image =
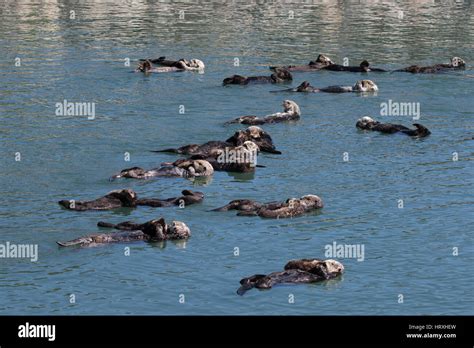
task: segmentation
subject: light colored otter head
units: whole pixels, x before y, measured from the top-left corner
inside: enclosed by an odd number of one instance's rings
[[[188,226],[184,223],[180,221],[172,221],[172,222],[168,227],[168,239],[186,239],[190,237],[191,233],[191,232]]]
[[[334,64],[328,57],[322,54],[320,54],[317,58],[316,62],[326,65],[329,65]]]
[[[462,58],[458,57],[453,57],[451,60],[451,65],[454,67],[463,67],[465,66],[465,62]]]
[[[323,203],[321,198],[319,196],[315,195],[305,195],[300,198],[301,203],[308,207],[321,208],[323,207]]]
[[[377,86],[373,81],[369,80],[361,80],[357,81],[353,88],[355,90],[353,91],[364,92],[373,92],[378,91],[378,87]]]
[[[255,138],[256,139],[261,137],[264,132],[263,129],[257,126],[251,126],[244,130],[251,138]]]
[[[339,262],[335,260],[329,259],[324,261],[326,265],[327,269],[329,273],[335,273],[340,274],[344,272],[344,266]]]
[[[356,126],[356,127],[364,129],[367,129],[377,123],[378,122],[368,116],[364,116],[357,121]]]
[[[281,105],[284,107],[284,111],[292,114],[293,115],[301,116],[300,115],[300,109],[298,105],[293,101],[289,100],[284,100],[283,104]]]
[[[186,161],[179,165],[179,167],[185,168],[187,172],[187,175],[191,177],[208,176],[212,175],[214,172],[214,170],[212,166],[208,161],[204,160],[189,160],[191,161]]]
[[[197,59],[191,59],[191,60],[188,65],[189,66],[197,69],[202,70],[205,68],[205,65],[201,60]]]

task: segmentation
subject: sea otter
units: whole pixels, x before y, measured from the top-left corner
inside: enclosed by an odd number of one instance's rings
[[[339,71],[354,72],[387,72],[386,70],[378,68],[372,68],[367,60],[365,60],[361,62],[359,66],[347,66],[336,64],[332,64],[322,67],[321,70]]]
[[[220,148],[212,148],[207,154],[197,154],[193,155],[188,159],[178,159],[177,161],[170,163],[165,163],[165,165],[179,165],[181,162],[190,160],[201,159],[208,161],[212,166],[215,171],[221,171],[241,173],[254,172],[256,167],[265,167],[257,164],[257,157],[260,150],[257,144],[251,141],[247,141],[242,145],[225,147],[224,149]]]
[[[311,71],[316,71],[321,69],[332,64],[334,64],[328,57],[322,54],[320,54],[315,61],[311,61],[306,65],[298,65],[300,66],[293,65],[281,67],[270,67],[270,70],[275,70],[279,68],[281,68],[285,69],[289,71],[304,71],[302,72]]]
[[[327,260],[313,259],[290,260],[285,266],[283,272],[274,272],[267,275],[261,274],[257,274],[250,277],[244,278],[240,281],[241,287],[237,290],[237,294],[242,295],[247,291],[253,288],[264,289],[269,289],[276,284],[285,283],[311,283],[331,279],[341,275],[344,271],[344,267],[340,262],[329,259]]]
[[[415,137],[425,137],[431,134],[431,133],[427,128],[422,125],[417,123],[413,124],[416,128],[415,130],[410,129],[402,125],[386,123],[385,124],[374,120],[370,117],[366,116],[358,120],[356,124],[357,128],[364,130],[378,131],[378,132],[391,134],[395,133],[400,132],[407,135]]]
[[[465,62],[462,58],[456,57],[452,57],[450,64],[434,64],[436,65],[422,67],[422,66],[414,65],[401,69],[395,70],[392,72],[398,72],[421,73],[440,73],[445,72],[465,69]]]
[[[165,163],[161,167],[148,170],[145,170],[139,167],[134,167],[125,169],[110,178],[111,181],[121,177],[139,179],[146,179],[154,177],[176,177],[193,178],[197,177],[210,176],[214,173],[213,166],[205,160],[201,159],[190,159],[176,163]]]
[[[261,203],[246,199],[240,200],[234,200],[222,207],[211,210],[214,211],[218,211],[220,212],[232,210],[239,210],[238,216],[259,216],[263,218],[290,218],[302,215],[306,213],[323,207],[323,203],[320,197],[313,195],[306,195],[299,198],[293,198],[289,199],[284,202],[277,202]]]
[[[354,86],[330,86],[322,88],[318,88],[311,86],[309,82],[305,81],[295,88],[282,90],[278,91],[271,91],[274,92],[293,92],[316,93],[320,92],[333,93],[360,92],[374,92],[378,91],[378,87],[373,81],[369,80],[358,80]]]
[[[276,113],[260,118],[256,116],[242,116],[231,121],[227,122],[227,124],[238,123],[250,125],[259,125],[267,123],[277,123],[291,121],[295,121],[300,119],[300,109],[298,105],[294,101],[288,100],[284,100],[283,105],[284,111]]]
[[[211,141],[200,145],[198,144],[193,144],[187,145],[177,148],[173,148],[161,150],[154,150],[151,152],[169,152],[190,155],[201,155],[208,156],[212,151],[216,151],[218,149],[225,150],[226,147],[238,146],[243,145],[246,141],[250,141],[256,144],[259,148],[261,152],[266,152],[276,154],[281,154],[281,152],[276,150],[270,135],[257,126],[251,126],[243,130],[235,132],[233,136],[224,141]]]
[[[161,73],[181,71],[203,71],[205,67],[204,63],[200,60],[196,59],[189,60],[181,59],[177,61],[168,61],[164,60],[159,63],[161,65],[166,65],[163,67],[153,67],[152,61],[148,60],[141,62],[138,66],[136,70],[137,72],[152,73]]]
[[[288,70],[281,68],[275,68],[275,72],[269,76],[253,76],[247,77],[239,75],[234,75],[223,80],[223,85],[235,84],[242,85],[262,83],[278,83],[287,82],[292,80],[292,75]]]
[[[123,189],[121,190],[115,190],[102,197],[95,200],[89,201],[62,200],[57,203],[66,209],[79,211],[92,210],[107,210],[124,207],[133,208],[142,205],[156,207],[167,207],[175,205],[189,205],[201,202],[205,195],[201,192],[196,192],[189,190],[182,190],[182,197],[175,197],[164,199],[156,199],[150,198],[138,199],[136,194],[133,190],[127,189]]]
[[[178,221],[174,221],[170,224],[166,224],[164,219],[160,218],[141,224],[136,224],[132,222],[126,222],[115,225],[107,223],[99,223],[98,225],[102,227],[110,227],[125,231],[121,232],[95,234],[87,235],[70,241],[62,242],[58,241],[57,244],[64,247],[75,246],[95,246],[101,244],[121,242],[144,241],[151,242],[169,240],[177,240],[190,238],[191,233],[189,228],[185,223]]]

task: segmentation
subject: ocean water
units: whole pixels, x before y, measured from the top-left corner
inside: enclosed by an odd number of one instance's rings
[[[287,1],[283,2],[203,1],[6,1],[0,3],[0,241],[38,244],[39,256],[37,263],[26,259],[0,259],[0,314],[204,314],[374,315],[442,314],[473,314],[474,256],[473,238],[474,80],[474,11],[471,1]],[[258,163],[267,166],[250,175],[217,172],[209,182],[172,179],[107,181],[109,176],[124,168],[135,166],[151,168],[178,156],[153,153],[148,150],[226,139],[242,126],[225,126],[223,122],[244,114],[266,115],[280,110],[283,99],[295,100],[303,110],[300,122],[264,126],[283,155],[260,154]],[[381,90],[375,95],[269,93],[284,87],[276,85],[221,86],[222,78],[232,75],[269,75],[268,65],[304,64],[322,52],[341,64],[346,57],[352,66],[367,58],[374,66],[393,69],[410,65],[448,62],[452,56],[461,56],[469,66],[464,72],[438,75],[416,75],[400,73],[363,74],[335,72],[294,73],[293,87],[306,80],[319,87],[338,84],[351,85],[363,77],[373,79]],[[364,260],[338,258],[345,266],[345,273],[338,279],[307,285],[281,285],[267,291],[251,290],[242,297],[235,294],[242,277],[281,270],[288,260],[298,258],[325,258],[325,245],[364,245]],[[59,248],[55,242],[99,232],[98,220],[117,222],[128,220],[142,222],[159,217],[184,221],[192,229],[192,237],[185,242],[115,244],[92,248]],[[184,189],[203,191],[204,203],[183,208],[141,208],[98,212],[63,211],[56,202],[61,199],[93,199],[119,188],[132,188],[141,197],[174,197]],[[306,194],[318,194],[326,205],[320,212],[292,219],[270,220],[208,211],[234,199],[281,200]],[[433,133],[427,138],[413,139],[403,135],[384,135],[357,131],[356,120],[366,114],[383,121],[411,125],[412,116],[380,116],[381,102],[419,102],[422,122]],[[206,63],[205,73],[138,74],[132,72],[139,57],[199,58]],[[95,103],[96,117],[56,115],[55,103],[66,101]]]

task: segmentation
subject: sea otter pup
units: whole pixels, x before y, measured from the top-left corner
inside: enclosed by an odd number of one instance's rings
[[[438,73],[465,69],[465,62],[462,58],[456,57],[452,57],[450,64],[434,64],[436,65],[422,67],[417,65],[413,65],[405,68],[392,71],[394,72],[398,72],[421,73]]]
[[[288,100],[284,100],[283,105],[284,111],[276,113],[260,118],[256,116],[242,116],[231,121],[227,122],[227,124],[238,123],[250,125],[259,125],[267,123],[277,123],[291,121],[295,121],[300,119],[300,109],[298,105],[294,101]]]
[[[57,203],[66,209],[79,211],[92,210],[107,210],[124,207],[134,208],[140,205],[143,205],[155,207],[167,207],[175,205],[189,205],[203,201],[204,195],[202,192],[194,192],[190,190],[186,190],[182,191],[183,196],[164,199],[138,199],[136,194],[133,190],[127,189],[120,190],[115,190],[100,198],[90,201],[84,201],[62,200]]]
[[[154,177],[178,177],[191,178],[207,176],[211,176],[214,172],[212,165],[204,159],[190,159],[176,163],[166,163],[159,168],[145,170],[139,167],[134,167],[125,169],[110,178],[111,181],[121,177],[139,179],[146,179]]]
[[[386,70],[378,68],[374,68],[370,67],[369,69],[369,61],[365,60],[361,62],[359,66],[347,66],[336,64],[330,64],[320,69],[322,70],[339,71],[356,72],[387,72]]]
[[[161,73],[181,71],[203,71],[205,67],[204,63],[201,60],[195,59],[188,61],[184,59],[180,59],[179,61],[165,61],[164,59],[160,65],[166,65],[163,67],[153,67],[151,60],[146,60],[138,65],[136,72],[153,73]]]
[[[410,129],[402,125],[386,123],[385,124],[374,120],[370,117],[366,116],[358,120],[356,124],[357,128],[364,130],[378,131],[378,132],[391,134],[395,133],[400,132],[407,135],[415,137],[425,137],[431,134],[431,133],[427,128],[422,125],[417,123],[413,124],[416,128],[415,130]]]
[[[344,271],[344,267],[340,262],[329,259],[327,260],[313,259],[290,260],[285,266],[283,272],[274,272],[267,275],[261,274],[257,274],[250,277],[244,278],[240,281],[241,287],[237,290],[237,294],[242,295],[247,291],[253,288],[264,289],[269,289],[276,284],[285,283],[311,283],[331,279],[341,275]]]
[[[309,212],[323,207],[323,203],[320,197],[313,195],[306,195],[299,198],[293,198],[289,199],[284,202],[277,202],[261,203],[250,200],[235,200],[222,207],[211,210],[219,212],[233,210],[239,210],[238,216],[259,216],[263,218],[290,218],[302,215]]]
[[[316,93],[320,92],[333,93],[360,92],[374,92],[378,91],[378,87],[373,81],[369,80],[358,80],[354,86],[330,86],[322,88],[318,88],[311,86],[309,82],[305,81],[295,88],[278,91],[271,91],[274,92],[293,92]]]
[[[132,222],[126,222],[115,225],[107,223],[101,223],[97,224],[102,227],[110,227],[125,231],[126,232],[120,232],[97,234],[87,235],[70,241],[62,242],[58,241],[57,244],[64,247],[73,246],[95,246],[101,244],[121,242],[143,241],[150,242],[169,240],[177,240],[190,238],[191,233],[189,228],[185,223],[178,221],[172,221],[171,225],[166,224],[164,219],[160,218],[141,224],[136,224]]]
[[[161,150],[155,150],[151,152],[169,152],[190,155],[198,155],[209,156],[210,153],[219,149],[223,150],[227,147],[238,146],[243,145],[246,141],[250,141],[256,144],[259,148],[261,152],[265,152],[277,154],[281,154],[281,152],[276,150],[270,135],[257,126],[251,126],[246,129],[235,132],[233,136],[224,141],[211,141],[200,145],[198,144],[193,144],[187,145],[177,148],[173,148]]]
[[[334,64],[328,57],[322,54],[321,54],[317,57],[316,61],[311,61],[306,65],[298,65],[300,66],[293,65],[281,67],[270,67],[270,70],[275,70],[279,68],[281,68],[285,69],[289,71],[300,71],[304,72],[309,71],[316,71],[321,69],[324,67]]]
[[[292,81],[292,77],[291,73],[287,70],[282,68],[275,68],[275,72],[269,76],[253,76],[247,77],[239,75],[234,75],[223,80],[223,85],[235,84],[242,85],[262,83],[280,83],[290,81]]]

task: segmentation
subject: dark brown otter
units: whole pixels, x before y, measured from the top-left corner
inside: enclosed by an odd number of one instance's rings
[[[303,259],[299,260],[293,260],[287,263],[284,268],[284,271],[271,273],[267,275],[262,274],[258,274],[245,278],[240,281],[241,287],[237,290],[237,294],[242,295],[247,291],[253,288],[264,289],[271,289],[275,284],[286,283],[311,283],[334,278],[340,275],[344,272],[344,267],[340,262],[330,259],[326,260],[314,259]]]
[[[401,69],[395,70],[392,72],[407,72],[416,74],[417,73],[428,73],[426,74],[435,73],[439,73],[452,71],[461,70],[465,69],[465,62],[462,58],[456,57],[452,57],[450,64],[437,64],[430,66],[424,66],[414,65]]]
[[[358,120],[355,126],[360,129],[365,130],[377,131],[383,133],[391,134],[399,132],[405,134],[409,136],[421,138],[430,135],[431,133],[427,128],[422,125],[417,123],[412,124],[417,128],[413,130],[406,127],[402,125],[386,123],[385,124],[378,121],[376,121],[369,117],[365,116]]]
[[[234,75],[223,80],[223,85],[235,84],[242,85],[264,83],[280,83],[290,81],[292,81],[292,77],[291,73],[287,70],[282,68],[276,68],[274,73],[269,76],[253,76],[247,77],[239,75]]]
[[[236,215],[241,216],[259,216],[263,218],[290,218],[302,215],[309,212],[323,207],[323,203],[320,197],[313,195],[306,195],[299,198],[295,198],[289,199],[284,202],[277,202],[261,203],[254,201],[245,199],[243,200],[235,200],[222,207],[212,210],[222,212],[224,211],[235,210],[241,211]]]
[[[115,190],[100,198],[90,201],[84,201],[62,200],[57,203],[66,209],[79,211],[92,210],[107,210],[124,207],[133,208],[142,205],[156,207],[167,207],[175,205],[189,205],[203,201],[204,195],[202,192],[194,192],[190,190],[186,190],[182,191],[183,196],[164,199],[151,199],[153,198],[138,199],[136,194],[133,190],[127,189]]]
[[[378,68],[372,68],[367,60],[365,60],[361,62],[359,66],[347,66],[336,64],[331,64],[322,68],[322,70],[338,71],[353,72],[387,72],[386,70]]]
[[[191,234],[190,229],[183,222],[177,221],[173,221],[170,225],[166,224],[164,218],[159,218],[142,224],[138,224],[128,221],[114,225],[109,223],[100,222],[97,224],[101,227],[107,227],[122,230],[123,232],[96,234],[87,235],[70,241],[62,242],[58,241],[57,244],[64,247],[73,246],[95,246],[100,244],[122,242],[144,241],[151,242],[167,240],[172,240],[187,239]]]
[[[265,152],[277,154],[281,154],[281,152],[276,150],[270,135],[257,126],[251,126],[246,129],[235,132],[233,136],[224,141],[211,141],[200,145],[198,144],[193,144],[187,145],[177,148],[173,148],[161,150],[155,150],[151,152],[169,152],[190,155],[199,155],[208,156],[213,152],[220,150],[225,150],[226,147],[239,146],[243,145],[246,141],[250,141],[256,144],[259,148],[261,152]]]

